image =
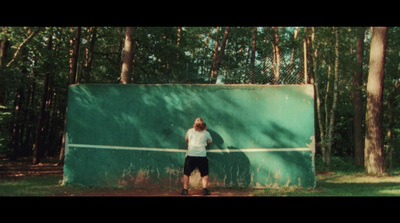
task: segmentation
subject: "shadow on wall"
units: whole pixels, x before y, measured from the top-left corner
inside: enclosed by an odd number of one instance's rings
[[[247,149],[240,150],[236,147],[232,146],[226,146],[223,137],[211,128],[208,130],[213,138],[214,142],[208,149],[213,151],[207,154],[209,160],[210,170],[210,178],[211,182],[214,186],[229,187],[251,187],[255,186],[262,187],[277,187],[285,185],[289,186],[294,185],[305,185],[313,187],[315,179],[314,171],[311,157],[312,155],[311,151],[282,151],[260,152],[242,152]],[[275,138],[277,146],[285,144],[287,140],[293,139],[294,133],[287,129],[279,127],[272,122],[268,131],[262,132],[267,137]]]
[[[69,143],[97,145],[108,145],[159,148],[178,148],[185,149],[185,143],[181,141],[185,134],[186,126],[190,126],[195,118],[185,116],[180,108],[179,101],[168,89],[164,90],[155,87],[150,94],[147,86],[136,86],[138,87],[115,85],[76,85],[70,88],[71,95],[69,99],[67,131],[69,134]]]
[[[144,85],[137,86],[105,85],[76,85],[70,88],[73,95],[69,98],[67,131],[69,135],[70,143],[79,143],[97,145],[112,145],[157,148],[173,148],[186,149],[186,145],[183,140],[187,129],[191,128],[196,117],[202,117],[210,128],[224,137],[224,143],[219,144],[224,148],[232,147],[241,148],[260,148],[303,147],[310,141],[304,142],[312,135],[308,127],[313,126],[308,118],[288,108],[289,103],[284,100],[259,99],[257,91],[251,93],[239,88],[218,88],[214,86]],[[281,113],[276,112],[276,109],[282,109]],[[275,105],[280,104],[285,104],[286,107]],[[297,121],[284,121],[288,119]]]
[[[208,129],[213,140],[213,146],[208,147],[216,147],[219,149],[214,149],[215,152],[208,152],[207,156],[209,160],[210,174],[210,180],[214,186],[229,187],[249,187],[251,182],[250,161],[244,153],[239,150],[232,152],[228,152],[225,150],[227,147],[224,146],[224,141],[221,135],[211,129]],[[232,150],[237,149],[238,148],[232,147],[228,148]]]

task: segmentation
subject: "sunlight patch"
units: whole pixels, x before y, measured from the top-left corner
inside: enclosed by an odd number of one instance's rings
[[[387,194],[396,195],[400,195],[400,189],[394,189],[390,190],[382,190],[378,192],[380,193]]]

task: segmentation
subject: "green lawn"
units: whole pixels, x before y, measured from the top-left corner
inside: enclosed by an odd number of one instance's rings
[[[374,176],[368,176],[363,173],[351,173],[351,174],[327,172],[327,173],[317,175],[317,187],[314,189],[305,189],[294,187],[285,187],[278,189],[239,189],[213,188],[214,195],[227,196],[400,196],[400,176],[389,175],[380,177]],[[0,183],[0,196],[94,196],[140,196],[144,195],[159,196],[173,196],[178,195],[178,190],[162,190],[152,191],[149,189],[117,188],[84,187],[76,186],[61,186],[60,184],[62,177],[58,176],[28,176],[24,177],[2,179]]]
[[[400,170],[393,168],[387,171],[388,174],[381,176],[370,176],[365,174],[362,167],[356,167],[352,165],[352,161],[347,159],[339,158],[332,159],[332,164],[330,168],[325,167],[317,157],[316,162],[316,175],[317,185],[315,189],[304,188],[300,188],[293,186],[274,189],[213,188],[211,185],[212,196],[400,196]],[[72,186],[62,186],[62,172],[55,174],[43,174],[34,176],[27,174],[16,174],[13,176],[0,175],[0,196],[179,196],[180,186],[178,185],[174,190],[163,188],[108,188],[94,187]],[[52,165],[44,165],[45,171],[51,172]],[[15,171],[19,171],[20,164],[14,166]],[[200,192],[193,189],[193,195],[200,194]],[[7,164],[2,163],[4,167]]]

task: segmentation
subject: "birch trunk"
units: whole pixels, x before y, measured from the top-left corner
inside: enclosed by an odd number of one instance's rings
[[[329,123],[329,128],[327,134],[327,145],[325,151],[323,155],[323,159],[329,167],[331,161],[331,157],[333,141],[334,129],[335,120],[335,116],[337,105],[338,94],[339,68],[339,43],[340,43],[339,39],[340,35],[339,30],[338,28],[335,28],[336,41],[335,48],[335,69],[334,73],[333,100],[332,107],[330,112]]]

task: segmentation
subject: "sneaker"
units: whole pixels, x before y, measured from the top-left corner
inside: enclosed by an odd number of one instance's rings
[[[205,195],[210,195],[210,193],[208,189],[204,188],[203,187],[202,194]]]
[[[188,195],[188,189],[184,189],[181,191],[181,195]]]

